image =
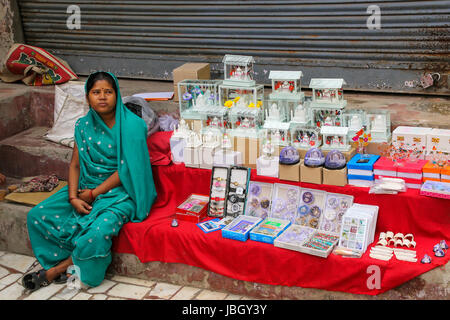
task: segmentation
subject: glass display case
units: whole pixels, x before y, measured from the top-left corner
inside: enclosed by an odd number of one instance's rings
[[[333,150],[348,151],[351,149],[351,145],[349,144],[348,133],[348,127],[326,126],[321,127],[321,133],[323,141],[322,150]]]
[[[344,98],[342,86],[346,84],[345,79],[337,79],[314,78],[310,80],[310,84],[309,86],[312,90],[312,103],[311,107],[316,108],[323,108],[344,109],[347,104],[347,102]]]
[[[254,71],[253,66],[255,62],[254,58],[250,56],[232,55],[228,54],[223,57],[224,71],[224,79],[223,83],[226,85],[253,86],[255,85],[254,75]]]
[[[307,150],[314,147],[320,147],[322,143],[322,138],[319,129],[315,127],[311,126],[305,126],[297,124],[291,124],[290,129],[290,133],[292,145],[297,148]]]
[[[391,128],[390,113],[388,110],[384,110],[380,109],[381,110],[371,110],[366,112],[367,120],[369,128],[371,134],[372,142],[389,142],[391,139]]]
[[[272,93],[268,96],[272,99],[297,99],[303,102],[305,97],[304,93],[301,90],[301,78],[303,75],[301,71],[270,71],[269,78],[272,82]]]
[[[181,118],[199,120],[204,117],[204,112],[208,111],[212,107],[218,105],[218,86],[223,81],[217,80],[192,80],[186,79],[178,83],[179,104],[180,116]]]

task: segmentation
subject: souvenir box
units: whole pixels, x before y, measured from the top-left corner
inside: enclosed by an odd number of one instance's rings
[[[224,226],[219,224],[220,219],[218,218],[214,218],[216,219],[213,219],[199,223],[197,223],[197,225],[203,232],[208,233],[219,230]]]
[[[250,232],[250,239],[256,241],[273,244],[275,238],[288,227],[291,225],[291,221],[270,217],[265,219],[254,228]]]
[[[187,221],[198,223],[207,216],[209,198],[207,195],[195,194],[191,194],[185,201],[176,208],[176,215],[177,219]]]
[[[249,238],[249,234],[251,230],[259,224],[263,220],[258,217],[249,216],[245,215],[241,215],[236,217],[232,222],[222,229],[222,237],[225,238],[237,240],[245,242]]]
[[[266,183],[253,181],[250,181],[247,196],[247,201],[245,209],[245,215],[254,216],[259,217],[263,219],[267,218],[270,214],[271,210],[272,196],[274,184],[270,183]]]
[[[301,191],[300,187],[293,185],[275,183],[272,195],[272,204],[270,213],[269,217],[291,221],[293,223],[295,220],[296,215]]]
[[[268,158],[264,156],[260,156],[257,160],[257,175],[261,176],[265,176],[277,178],[279,177],[279,161],[278,157],[272,156],[274,157]]]
[[[450,153],[450,129],[443,129],[433,128],[427,135],[427,153],[429,154],[434,151],[449,153]]]
[[[255,62],[254,58],[251,56],[246,56],[226,54],[222,61],[224,65],[224,78],[223,83],[226,85],[231,85],[250,86],[255,85],[254,75],[254,71],[253,66]]]
[[[301,90],[301,77],[303,76],[302,71],[270,71],[269,78],[272,82],[272,92],[270,95],[270,99],[299,99],[304,100],[304,94]]]
[[[295,164],[279,164],[279,179],[284,180],[298,182],[300,181],[301,167],[301,163],[299,162]]]
[[[217,104],[218,98],[218,85],[222,82],[219,80],[207,80],[185,79],[177,83],[178,88],[178,92],[180,116],[184,119],[199,120],[201,121],[204,117],[204,112]]]
[[[450,165],[446,165],[448,166],[444,166],[441,170],[441,180],[442,182],[446,182],[450,183]]]
[[[211,174],[210,189],[210,193],[208,207],[207,215],[211,217],[224,217],[226,210],[226,200],[227,188],[229,179],[230,171],[228,167],[213,166]]]
[[[363,158],[361,154],[357,154],[347,163],[348,173],[348,184],[363,187],[369,187],[373,185],[374,181],[374,177],[373,166],[380,156],[376,155],[366,155]]]
[[[390,159],[385,157],[381,157],[374,163],[373,167],[373,171],[375,176],[392,177],[397,177],[397,167],[394,162]]]
[[[275,239],[274,244],[275,246],[308,254],[324,258],[327,258],[339,240],[339,236],[340,235],[317,230],[312,228],[295,225],[292,225],[284,231],[280,236]]]
[[[397,177],[402,178],[406,178],[418,180],[422,180],[423,174],[423,169],[424,165],[428,162],[425,160],[419,160],[415,161],[407,161],[399,163],[397,167]]]
[[[347,211],[344,216],[344,219],[346,216],[351,218],[356,217],[363,217],[368,219],[367,238],[367,243],[366,247],[374,241],[375,237],[375,233],[376,227],[379,211],[379,207],[374,205],[370,205],[354,203]],[[344,220],[341,226],[341,233],[342,233],[344,222]]]
[[[450,199],[450,183],[434,181],[425,181],[422,186],[420,192],[421,195],[447,199]]]
[[[415,150],[423,154],[421,157],[423,160],[427,146],[427,136],[432,133],[432,128],[416,127],[403,126],[399,126],[393,131],[392,136],[392,144],[397,148],[401,147],[407,150]]]
[[[227,189],[226,204],[225,211],[227,216],[234,216],[243,215],[245,212],[245,207],[249,183],[250,179],[251,169],[246,167],[234,166],[230,168],[230,172],[229,179],[227,185]]]
[[[242,165],[242,156],[241,152],[231,150],[219,149],[214,153],[213,160],[213,165],[216,166],[228,166],[226,167],[237,166]]]
[[[431,161],[429,161],[423,166],[422,171],[423,182],[424,181],[429,181],[427,180],[434,181],[441,181],[441,169],[435,164]]]

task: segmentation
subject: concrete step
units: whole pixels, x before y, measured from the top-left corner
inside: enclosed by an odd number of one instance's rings
[[[0,170],[4,175],[18,178],[23,177],[35,176],[43,174],[56,174],[60,179],[67,180],[68,176],[68,170],[72,154],[72,148],[43,139],[43,135],[51,128],[47,127],[33,127],[24,131],[0,141],[0,153],[1,157],[0,166]]]
[[[376,296],[360,295],[309,288],[278,286],[249,282],[234,279],[200,268],[177,263],[151,262],[142,263],[135,255],[113,253],[113,261],[108,270],[108,274],[137,278],[137,279],[166,282],[182,286],[192,286],[208,290],[225,292],[232,294],[253,297],[259,299],[312,299],[316,300],[343,299],[365,300],[406,299],[427,299],[431,300],[448,299],[450,273],[449,264],[434,269],[417,277],[398,287],[382,294]],[[32,207],[4,201],[0,205],[0,251],[33,256],[26,226],[27,213]]]

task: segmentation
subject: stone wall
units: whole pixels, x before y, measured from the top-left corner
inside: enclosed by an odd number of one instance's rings
[[[16,0],[0,0],[0,71],[5,65],[4,61],[8,52],[10,48],[15,42],[22,43],[24,42],[24,38],[22,28],[21,20],[17,2]]]

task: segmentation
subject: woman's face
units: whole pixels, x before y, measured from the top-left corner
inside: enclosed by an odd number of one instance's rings
[[[109,115],[115,112],[116,104],[116,93],[111,85],[108,81],[104,80],[97,80],[94,84],[91,90],[89,91],[87,99],[90,106],[100,115]]]

